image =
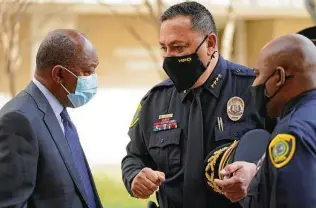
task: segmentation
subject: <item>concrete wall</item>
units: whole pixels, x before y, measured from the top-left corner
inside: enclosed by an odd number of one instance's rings
[[[77,21],[77,28],[85,34],[92,42],[96,47],[98,51],[100,64],[98,68],[98,75],[102,87],[113,87],[117,88],[124,87],[146,87],[151,86],[155,83],[159,82],[161,78],[159,73],[162,73],[161,63],[155,64],[148,52],[143,45],[150,45],[155,51],[155,57],[161,58],[158,42],[158,31],[159,27],[154,23],[148,17],[140,18],[136,16],[116,17],[97,15],[79,15]],[[135,31],[136,35],[132,35]]]
[[[22,68],[17,73],[17,87],[20,91],[28,84],[31,78],[35,64],[35,58],[37,47],[48,31],[52,30],[56,28],[65,27],[75,28],[85,33],[96,47],[98,51],[100,62],[98,69],[100,86],[108,88],[119,88],[132,87],[146,88],[151,86],[160,81],[165,74],[161,67],[162,63],[158,41],[158,27],[149,17],[126,16],[117,18],[109,15],[92,15],[84,14],[70,17],[59,15],[41,25],[38,21],[45,18],[39,14],[35,14],[31,17],[27,17],[23,19],[21,27]],[[235,38],[234,59],[237,61],[249,66],[253,66],[260,50],[265,44],[273,38],[287,33],[296,32],[301,29],[313,25],[309,19],[263,19],[261,20],[247,20],[243,22],[243,30],[238,32],[240,38]],[[0,92],[8,92],[8,79],[3,67],[3,62],[2,55],[0,52]],[[152,58],[144,46],[149,46],[152,48],[156,58],[160,59],[160,63],[155,64]],[[241,57],[239,53],[246,53],[246,57]],[[244,31],[245,37],[241,43],[243,31]],[[222,34],[221,28],[218,35]],[[132,34],[134,31],[137,35]]]
[[[247,66],[253,66],[260,50],[266,43],[274,38],[278,37],[278,36],[290,33],[295,33],[306,27],[312,26],[312,21],[308,19],[267,19],[263,20],[250,20],[246,22],[247,32],[247,61]]]

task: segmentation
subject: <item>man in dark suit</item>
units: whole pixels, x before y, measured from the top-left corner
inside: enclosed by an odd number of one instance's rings
[[[95,95],[97,87],[97,79],[95,71],[98,61],[95,48],[85,36],[74,30],[60,29],[49,33],[39,47],[36,59],[36,71],[33,81],[21,92],[4,106],[0,112],[0,207],[57,208],[97,208],[102,207],[92,176],[79,140],[77,132],[67,112],[66,107],[78,107],[84,105]]]

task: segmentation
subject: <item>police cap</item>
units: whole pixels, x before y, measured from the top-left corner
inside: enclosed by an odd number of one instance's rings
[[[205,173],[205,179],[209,189],[218,193],[223,194],[218,186],[214,182],[215,179],[223,179],[223,176],[218,173],[228,165],[236,161],[257,162],[265,152],[271,136],[269,132],[261,129],[256,129],[250,131],[246,133],[241,137],[239,141],[237,140],[231,142],[223,145],[213,150],[209,154],[206,158],[204,163]]]
[[[313,42],[316,46],[316,26],[311,27],[307,28],[306,28],[298,32],[298,34],[302,35],[308,38],[313,41]]]

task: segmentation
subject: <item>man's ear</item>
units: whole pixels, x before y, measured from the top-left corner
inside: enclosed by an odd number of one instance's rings
[[[207,55],[209,56],[213,55],[214,51],[216,50],[217,42],[217,36],[215,34],[211,33],[208,35],[207,42]]]
[[[278,77],[276,85],[278,86],[276,87],[278,87],[282,86],[285,82],[286,78],[286,74],[284,68],[280,66],[278,67],[277,68],[277,73],[276,73]]]
[[[62,71],[62,67],[59,65],[57,65],[53,67],[52,72],[52,77],[53,81],[57,83],[61,83],[63,79]]]

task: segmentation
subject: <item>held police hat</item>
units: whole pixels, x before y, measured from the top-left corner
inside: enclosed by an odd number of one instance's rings
[[[314,26],[312,27],[306,28],[302,30],[297,33],[298,34],[302,35],[308,38],[316,45],[316,26]]]
[[[219,187],[215,184],[214,179],[223,179],[223,176],[219,172],[223,169],[228,165],[236,161],[243,161],[255,163],[258,161],[265,152],[268,144],[270,140],[270,133],[264,130],[260,129],[256,129],[250,131],[246,133],[238,140],[228,143],[217,148],[210,152],[206,158],[204,163],[205,173],[205,178],[207,185],[210,190],[218,193],[223,194]]]

